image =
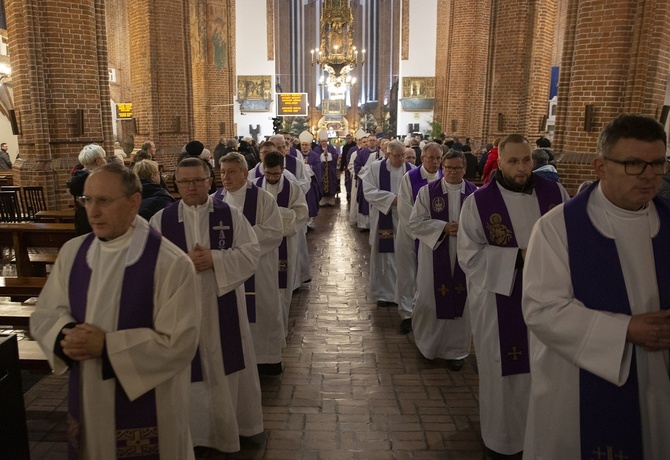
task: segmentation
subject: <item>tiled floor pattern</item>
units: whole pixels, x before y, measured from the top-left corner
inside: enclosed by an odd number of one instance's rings
[[[212,450],[198,451],[198,458],[229,459],[288,459],[292,460],[391,459],[444,459],[465,460],[482,458],[477,396],[478,380],[475,357],[471,354],[461,372],[450,372],[441,360],[429,361],[423,358],[414,346],[412,334],[402,335],[398,332],[400,320],[395,308],[380,308],[367,298],[369,248],[367,236],[347,223],[347,205],[344,200],[338,207],[322,208],[315,222],[316,229],[307,233],[312,261],[312,281],[295,292],[291,310],[288,344],[283,354],[284,372],[280,377],[262,378],[265,432],[261,439],[244,440],[240,453],[226,455]],[[32,460],[58,460],[66,458],[65,434],[66,376],[47,376],[25,393]]]

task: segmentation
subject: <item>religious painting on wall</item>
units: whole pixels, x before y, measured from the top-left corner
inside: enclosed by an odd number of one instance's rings
[[[242,111],[256,111],[261,112],[269,110],[273,99],[272,86],[272,77],[269,75],[263,75],[243,76],[241,75],[237,77],[237,100]]]
[[[435,77],[403,77],[402,82],[402,97],[400,101],[404,111],[428,110],[432,110],[435,102]]]
[[[322,114],[332,116],[344,116],[346,113],[346,105],[344,100],[338,99],[324,99],[322,102]]]
[[[213,64],[216,70],[221,70],[227,66],[227,54],[228,54],[226,37],[228,32],[228,16],[223,5],[208,4],[208,44],[210,45],[208,51],[208,63]]]
[[[207,25],[206,0],[198,0],[190,3],[189,7],[190,13],[189,12],[191,52],[192,60],[197,63],[201,62],[205,62],[207,55]]]

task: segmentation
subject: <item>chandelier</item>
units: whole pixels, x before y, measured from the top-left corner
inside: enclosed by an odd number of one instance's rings
[[[329,75],[327,77],[321,76],[319,84],[327,87],[331,97],[343,97],[346,90],[356,84],[356,79],[348,75],[356,66],[359,62],[359,53],[353,42],[353,10],[350,4],[350,0],[324,0],[320,20],[320,48],[311,50],[311,65],[319,64]],[[365,64],[365,50],[362,50],[360,65]]]

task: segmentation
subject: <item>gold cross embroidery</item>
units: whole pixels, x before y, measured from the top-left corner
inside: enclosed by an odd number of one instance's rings
[[[459,295],[463,293],[466,290],[463,284],[458,284],[455,288],[455,290]]]
[[[445,284],[442,284],[440,288],[439,287],[438,292],[440,292],[442,296],[445,296],[449,291]]]
[[[512,351],[510,352],[508,352],[508,356],[511,356],[513,361],[515,361],[519,359],[519,355],[520,356],[524,353],[516,347],[512,347]]]

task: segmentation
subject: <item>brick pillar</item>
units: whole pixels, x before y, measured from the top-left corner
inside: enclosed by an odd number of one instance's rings
[[[79,152],[84,145],[94,142],[101,144],[108,154],[113,154],[113,148],[105,25],[105,0],[9,0],[5,2],[8,25],[15,107],[20,129],[19,139],[20,159],[14,163],[14,184],[44,186],[48,208],[64,207],[73,201],[65,186],[70,168],[76,163]]]
[[[559,83],[557,120],[554,147],[564,154],[558,169],[569,192],[574,192],[580,183],[594,178],[591,165],[599,132],[605,124],[621,113],[635,113],[658,118],[665,99],[667,77],[670,66],[670,31],[667,27],[670,17],[670,4],[665,0],[628,0],[617,2],[570,0]],[[593,106],[590,130],[585,130],[586,105]]]
[[[488,91],[484,124],[484,132],[490,138],[513,133],[519,133],[534,138],[539,136],[540,121],[547,110],[550,80],[552,47],[554,43],[556,0],[521,0],[513,2],[494,0],[492,6],[491,38],[494,43],[490,57]]]
[[[198,0],[191,1],[190,16],[191,29],[190,33],[193,91],[193,107],[195,123],[194,137],[203,142],[205,146],[213,150],[222,134],[228,137],[236,137],[236,130],[234,124],[234,101],[233,96],[236,91],[235,50],[235,0]],[[250,23],[248,31],[254,35],[253,39],[263,39],[264,35],[258,35]]]
[[[194,123],[192,105],[191,84],[188,0],[133,0],[128,2],[128,14],[133,114],[136,123],[135,146],[139,147],[146,140],[154,141],[157,148],[157,161],[162,164],[167,171],[172,171],[183,146],[192,139]]]

